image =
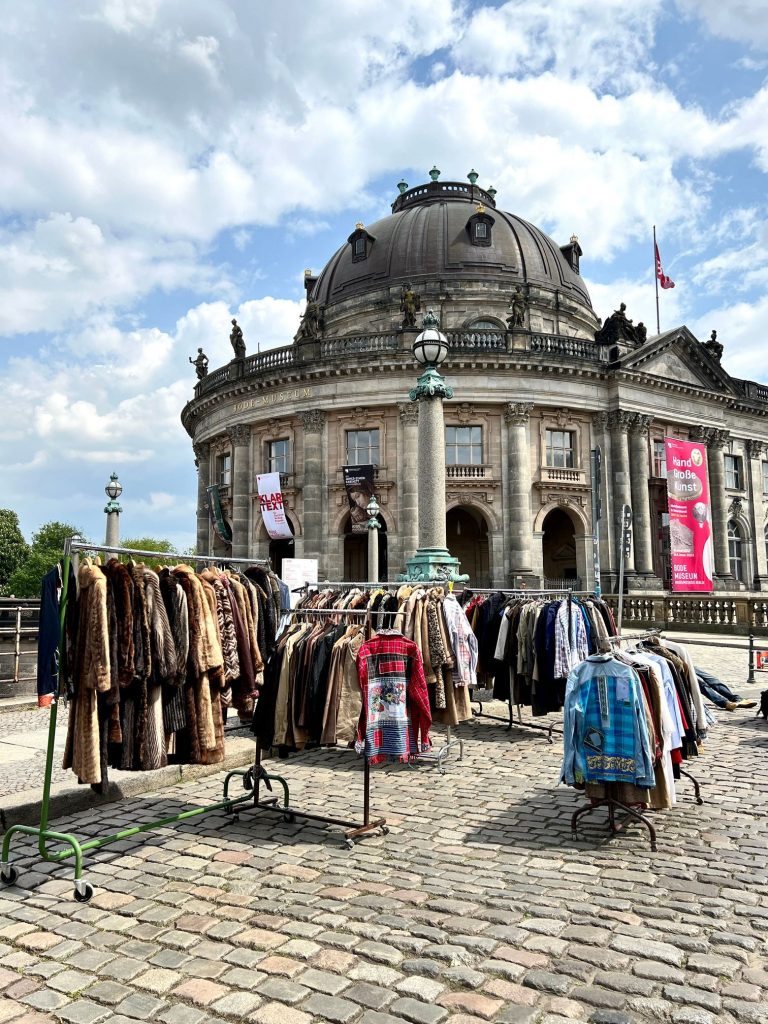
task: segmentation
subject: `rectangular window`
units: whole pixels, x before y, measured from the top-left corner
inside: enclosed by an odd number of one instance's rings
[[[768,461],[762,461],[762,489],[763,495],[768,495]]]
[[[660,478],[666,479],[667,475],[665,441],[654,440],[653,445],[653,477]]]
[[[483,465],[482,426],[448,426],[445,433],[446,441],[446,465]]]
[[[350,466],[371,465],[379,466],[380,462],[380,434],[379,429],[367,429],[369,430],[346,431],[346,464]]]
[[[363,237],[358,237],[354,243],[354,252],[356,256],[364,256],[366,252],[366,239]]]
[[[229,487],[231,483],[231,452],[218,457],[218,482],[220,487]]]
[[[741,457],[730,455],[724,455],[725,466],[726,488],[741,490],[742,488]]]
[[[475,226],[475,233],[477,238],[482,239],[487,239],[487,225],[482,222],[478,222]]]
[[[267,460],[268,472],[289,473],[289,440],[285,438],[267,442]]]
[[[574,462],[573,442],[574,434],[570,431],[548,430],[546,432],[546,465],[550,467],[565,468],[573,468]]]

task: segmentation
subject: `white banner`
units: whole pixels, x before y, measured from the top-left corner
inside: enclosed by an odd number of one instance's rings
[[[310,559],[283,558],[280,576],[291,592],[290,599],[291,607],[295,607],[298,600],[301,595],[293,591],[307,583],[318,583],[318,559]]]
[[[257,475],[257,487],[261,512],[265,527],[270,537],[275,540],[290,539],[293,535],[285,513],[278,472]]]

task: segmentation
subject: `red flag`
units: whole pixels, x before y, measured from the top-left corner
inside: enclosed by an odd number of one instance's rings
[[[655,244],[655,252],[656,276],[660,284],[662,289],[669,289],[675,287],[675,283],[663,272],[659,250],[657,244]]]

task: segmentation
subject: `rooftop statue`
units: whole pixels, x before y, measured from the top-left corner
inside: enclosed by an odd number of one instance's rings
[[[704,344],[704,346],[707,351],[714,360],[719,363],[721,360],[724,348],[722,344],[717,341],[717,331],[712,329],[711,337]]]
[[[195,368],[198,380],[202,380],[208,373],[208,363],[209,361],[202,348],[198,348],[198,353],[196,358],[188,357],[191,364],[195,366]]]
[[[242,330],[235,319],[231,320],[233,327],[230,336],[230,341],[232,345],[236,359],[241,359],[245,358],[246,352],[244,339]]]
[[[507,325],[509,330],[519,327],[525,327],[525,312],[527,303],[522,291],[521,287],[517,284],[509,305],[511,312],[507,319]]]
[[[602,326],[595,334],[595,343],[607,345],[622,342],[628,342],[635,345],[643,344],[647,336],[647,330],[644,324],[640,323],[635,326],[632,320],[626,317],[626,304],[622,302],[618,310],[614,311],[605,321]]]
[[[403,313],[402,328],[408,328],[416,327],[416,314],[420,309],[420,298],[412,289],[410,282],[403,286],[401,297],[400,309]]]
[[[323,322],[322,311],[318,303],[310,299],[307,303],[304,313],[302,315],[299,327],[294,339],[296,341],[315,338],[321,333],[323,326]]]

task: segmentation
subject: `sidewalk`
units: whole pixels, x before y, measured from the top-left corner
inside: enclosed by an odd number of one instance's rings
[[[48,736],[49,714],[47,710],[37,708],[35,699],[18,698],[14,701],[0,701],[0,832],[12,824],[38,824]],[[251,763],[255,752],[254,741],[247,726],[241,726],[236,717],[226,725],[226,761],[222,764],[210,766],[176,765],[151,772],[127,772],[111,771],[109,791],[103,795],[94,794],[89,786],[80,786],[71,772],[60,768],[67,726],[68,708],[61,706],[58,715],[52,779],[51,819],[131,796],[136,796]],[[748,686],[748,643],[745,637],[704,634],[670,633],[669,638],[702,641],[706,646],[691,646],[695,664],[715,674],[743,697],[759,701],[760,690],[768,688],[768,672],[755,672],[755,685]],[[731,717],[733,713],[715,711],[718,718]],[[740,710],[734,714],[751,716],[754,712]],[[741,649],[735,650],[722,644],[737,644]],[[631,635],[631,628],[626,628],[625,635]]]

